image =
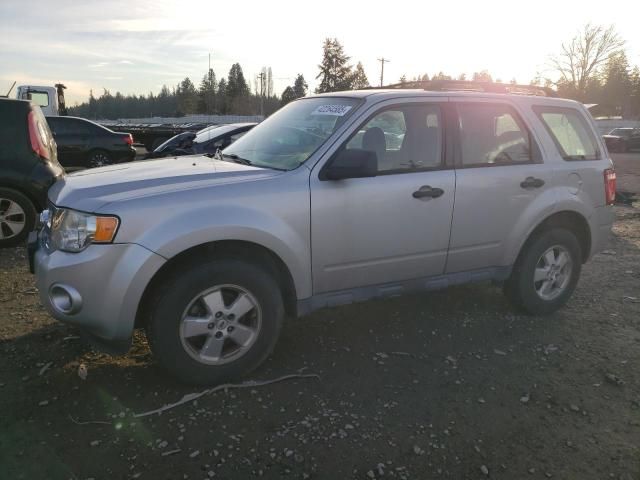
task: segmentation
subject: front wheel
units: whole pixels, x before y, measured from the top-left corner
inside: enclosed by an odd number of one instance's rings
[[[580,245],[575,235],[570,231],[563,229],[553,229],[541,233],[525,246],[513,269],[511,276],[505,283],[504,292],[513,305],[527,313],[536,315],[549,314],[559,309],[568,301],[576,286],[581,272],[582,258]]]
[[[261,268],[241,260],[229,259],[225,260],[213,260],[205,264],[189,267],[169,278],[160,292],[147,328],[147,334],[154,356],[162,367],[180,380],[194,384],[211,384],[241,377],[258,367],[267,357],[275,346],[284,319],[284,309],[281,294],[273,277]]]

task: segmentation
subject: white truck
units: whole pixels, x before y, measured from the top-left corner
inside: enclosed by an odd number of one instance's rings
[[[51,87],[45,86],[23,85],[17,87],[16,96],[17,99],[29,100],[40,106],[45,116],[52,116],[67,115],[67,110],[65,104],[64,92],[66,86],[59,83]]]

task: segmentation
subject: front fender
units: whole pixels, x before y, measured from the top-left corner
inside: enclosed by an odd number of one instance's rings
[[[279,217],[265,215],[265,211],[260,211],[245,207],[236,206],[224,208],[191,209],[188,214],[182,213],[176,217],[169,217],[161,223],[155,225],[138,240],[140,244],[164,257],[169,259],[190,248],[214,241],[233,240],[255,243],[270,250],[280,258],[289,269],[299,297],[304,298],[311,295],[310,254],[307,239]],[[206,218],[207,222],[202,221]]]

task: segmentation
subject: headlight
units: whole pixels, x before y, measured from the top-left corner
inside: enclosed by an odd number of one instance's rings
[[[77,252],[81,251],[93,243],[111,243],[115,236],[119,221],[117,217],[109,216],[98,216],[72,210],[62,208],[56,210],[51,219],[49,244],[52,249],[70,252]]]

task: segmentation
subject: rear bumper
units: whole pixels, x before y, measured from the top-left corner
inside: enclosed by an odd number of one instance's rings
[[[137,155],[137,151],[132,146],[126,150],[122,151],[119,150],[114,153],[115,163],[121,163],[133,161]]]
[[[136,244],[91,245],[84,251],[77,253],[68,253],[60,251],[48,252],[38,242],[32,235],[30,239],[30,252],[41,302],[52,316],[58,320],[78,327],[96,339],[103,350],[124,352],[129,347],[139,304],[145,289],[153,276],[164,263],[164,258]]]
[[[600,252],[606,248],[610,240],[612,227],[615,217],[615,213],[612,206],[602,206],[595,209],[594,213],[589,222],[591,229],[592,237],[590,257]]]

